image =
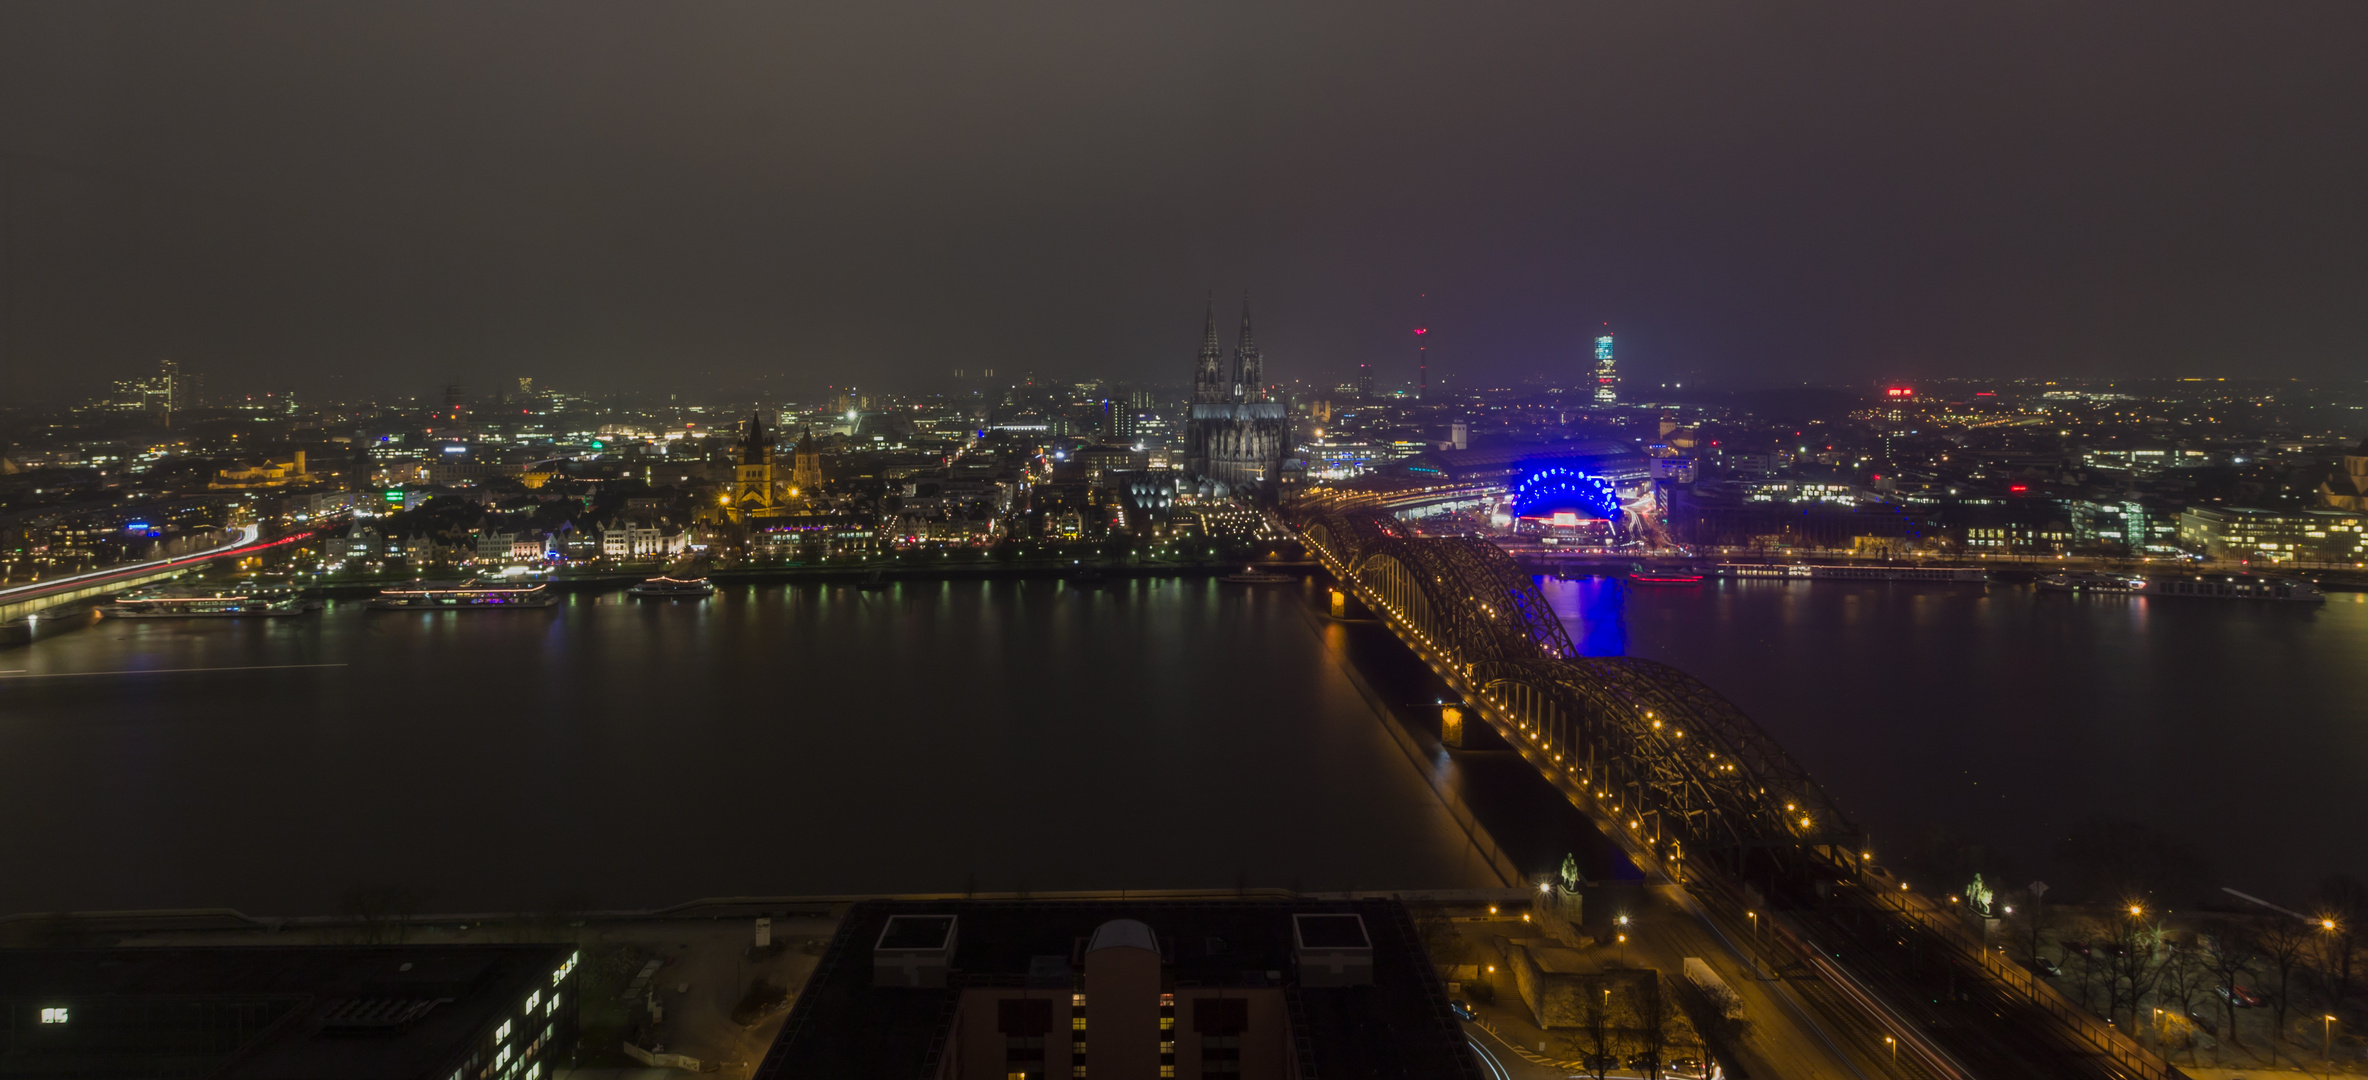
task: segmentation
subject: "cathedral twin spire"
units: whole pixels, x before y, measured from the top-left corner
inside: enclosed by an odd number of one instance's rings
[[[1254,343],[1250,311],[1245,294],[1239,339],[1230,364],[1226,362],[1214,320],[1213,296],[1209,301],[1205,316],[1204,337],[1197,363],[1194,401],[1202,403],[1265,401],[1262,357]]]

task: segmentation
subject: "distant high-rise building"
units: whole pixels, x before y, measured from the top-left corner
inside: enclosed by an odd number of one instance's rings
[[[1619,380],[1614,359],[1614,336],[1607,331],[1595,338],[1595,375],[1596,383],[1594,398],[1597,404],[1606,405],[1616,404],[1618,398],[1617,389]]]
[[[183,380],[177,361],[169,358],[161,360],[159,377],[154,381],[157,391],[152,398],[155,403],[163,426],[170,427],[173,412],[183,404]]]

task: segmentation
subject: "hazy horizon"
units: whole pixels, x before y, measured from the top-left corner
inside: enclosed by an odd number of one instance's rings
[[[1976,9],[1506,6],[1498,8],[881,4],[845,9],[744,5],[25,5],[0,10],[0,393],[19,401],[67,398],[175,358],[219,385],[367,396],[530,375],[551,383],[935,380],[958,368],[1159,381],[1184,377],[1211,293],[1229,345],[1246,289],[1273,378],[1326,381],[1371,361],[1385,383],[1412,375],[1414,327],[1428,327],[1433,375],[1476,386],[1583,367],[1592,335],[1608,322],[1631,380],[1708,379],[1734,386],[2010,375],[2259,375],[2339,380],[2368,358],[2368,143],[2368,69],[2355,56],[2368,11],[2356,5],[2020,5]]]

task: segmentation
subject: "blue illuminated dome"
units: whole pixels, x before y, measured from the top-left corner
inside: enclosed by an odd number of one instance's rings
[[[1619,521],[1622,511],[1614,487],[1602,478],[1565,466],[1543,466],[1523,473],[1512,488],[1512,509],[1515,517],[1547,516],[1557,511],[1575,511],[1614,522]]]

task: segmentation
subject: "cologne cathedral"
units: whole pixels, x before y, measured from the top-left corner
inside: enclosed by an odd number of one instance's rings
[[[1290,427],[1284,404],[1269,400],[1264,385],[1262,358],[1254,343],[1249,310],[1245,300],[1239,337],[1229,362],[1221,347],[1214,319],[1213,300],[1208,309],[1187,424],[1184,471],[1187,486],[1207,498],[1239,494],[1270,502],[1277,492]]]

